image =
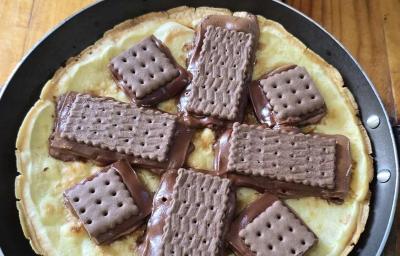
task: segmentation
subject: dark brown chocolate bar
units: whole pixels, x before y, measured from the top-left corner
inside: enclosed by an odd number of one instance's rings
[[[249,186],[261,191],[267,191],[284,198],[295,198],[309,196],[321,197],[340,204],[348,193],[351,174],[351,160],[349,140],[343,135],[303,134],[297,129],[287,130],[274,130],[261,126],[249,125],[234,123],[233,130],[229,130],[222,135],[217,143],[216,148],[215,168],[220,175],[227,176],[239,186]]]
[[[106,165],[121,159],[126,159],[132,164],[148,168],[155,172],[160,173],[167,168],[178,168],[183,165],[188,152],[192,135],[194,131],[180,122],[176,116],[149,109],[138,108],[134,105],[117,101],[111,98],[97,97],[91,95],[71,92],[59,97],[57,103],[57,114],[54,131],[50,138],[50,155],[63,161],[78,160],[91,160],[101,165]]]
[[[316,123],[326,114],[326,108],[324,100],[305,68],[294,65],[288,65],[276,69],[261,77],[261,79],[254,81],[249,85],[249,92],[255,113],[259,121],[271,127],[278,125],[284,125],[295,126]]]
[[[194,47],[189,57],[189,70],[193,75],[193,79],[181,97],[179,107],[180,111],[184,113],[186,121],[192,126],[222,126],[226,122],[242,121],[247,101],[248,92],[246,83],[251,80],[252,70],[254,63],[259,34],[259,30],[257,19],[254,15],[249,15],[245,17],[238,17],[222,15],[212,15],[207,17],[201,22],[197,28]]]
[[[115,163],[105,168],[99,172],[65,191],[64,196],[65,204],[77,218],[79,218],[90,237],[98,244],[109,243],[124,235],[131,233],[144,223],[145,219],[151,212],[151,205],[152,199],[150,194],[140,182],[138,177],[127,161],[123,160]]]
[[[154,197],[152,214],[148,223],[145,241],[139,248],[141,255],[221,255],[224,250],[224,238],[234,213],[235,201],[235,193],[231,186],[231,182],[227,179],[224,179],[214,175],[206,174],[197,171],[184,169],[180,169],[177,171],[168,171],[163,175],[159,189]]]
[[[292,210],[276,197],[271,194],[265,194],[247,207],[233,222],[227,236],[227,241],[234,251],[239,255],[247,256],[266,255],[272,256],[285,255],[303,255],[315,245],[318,240],[316,236],[296,214]]]
[[[109,67],[114,78],[118,84],[133,102],[140,106],[151,106],[174,96],[181,92],[190,80],[188,72],[177,63],[166,46],[153,35],[144,39],[132,47],[111,60]]]

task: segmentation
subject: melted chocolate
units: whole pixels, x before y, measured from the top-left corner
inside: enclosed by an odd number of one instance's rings
[[[74,94],[70,93],[61,97],[57,104],[57,111],[55,121],[55,128],[53,133],[49,139],[49,154],[55,158],[65,161],[85,161],[90,160],[101,166],[107,165],[119,160],[124,159],[128,160],[132,165],[136,165],[144,168],[148,168],[153,172],[159,174],[163,173],[166,169],[181,167],[184,163],[189,152],[191,142],[191,139],[194,133],[194,130],[184,125],[182,121],[177,121],[174,137],[172,138],[167,161],[159,162],[155,160],[146,159],[124,154],[94,146],[88,145],[70,140],[61,137],[58,127],[65,122],[67,111],[73,100]]]
[[[230,145],[229,141],[232,130],[230,128],[222,135],[215,146],[216,157],[214,163],[215,170],[218,171],[219,175],[226,176],[234,182],[238,186],[245,186],[253,188],[261,192],[267,191],[282,198],[297,198],[310,196],[321,197],[338,204],[342,203],[349,190],[351,175],[351,160],[349,140],[345,136],[339,135],[329,135],[321,134],[319,135],[335,138],[337,142],[336,147],[336,164],[335,189],[329,189],[309,186],[302,184],[274,180],[266,177],[242,175],[231,172],[228,172],[227,168]]]

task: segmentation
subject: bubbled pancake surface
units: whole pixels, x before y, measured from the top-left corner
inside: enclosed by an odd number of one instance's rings
[[[150,13],[122,23],[106,33],[104,37],[75,57],[71,58],[65,67],[58,70],[52,79],[45,84],[39,99],[28,113],[19,131],[16,148],[18,170],[21,174],[16,180],[16,197],[22,200],[17,202],[22,226],[34,249],[38,253],[48,255],[129,255],[136,247],[136,241],[142,230],[133,233],[109,245],[98,246],[90,240],[82,225],[63,205],[62,192],[101,168],[90,163],[72,162],[64,162],[51,158],[48,154],[48,138],[51,132],[55,107],[52,98],[68,91],[90,92],[128,102],[124,93],[117,88],[107,68],[109,61],[114,57],[149,35],[153,34],[170,48],[172,54],[179,64],[185,67],[187,43],[191,43],[194,35],[193,27],[205,16],[211,14],[220,14],[233,15],[229,10],[205,7],[201,8],[178,7],[164,12]],[[265,72],[284,64],[293,63],[306,68],[326,102],[328,113],[317,125],[307,127],[303,130],[332,134],[342,134],[350,138],[353,163],[353,175],[350,192],[343,205],[328,204],[325,200],[314,198],[291,199],[285,201],[304,221],[315,233],[319,239],[318,244],[310,251],[309,255],[345,255],[351,250],[364,228],[369,208],[369,183],[372,177],[372,162],[370,156],[370,144],[365,131],[356,115],[357,107],[352,96],[347,89],[343,87],[343,80],[338,72],[285,30],[280,24],[258,16],[260,27],[259,47],[256,54],[256,64],[253,74],[253,79],[257,79]],[[195,149],[188,158],[188,165],[193,168],[212,169],[213,155],[212,145],[216,138],[214,132],[208,129],[198,130],[194,138]],[[258,193],[251,189],[243,188],[238,190],[239,210],[257,198]],[[157,188],[159,178],[145,170],[140,170],[139,175],[148,187],[153,191]],[[172,99],[159,104],[158,108],[172,113],[176,112],[176,101]],[[246,120],[255,120],[251,116]],[[233,13],[239,16],[244,13]]]

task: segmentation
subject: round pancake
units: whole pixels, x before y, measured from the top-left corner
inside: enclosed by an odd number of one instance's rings
[[[16,180],[16,194],[21,224],[25,235],[29,240],[36,253],[47,255],[124,255],[135,251],[137,238],[142,234],[142,229],[109,245],[98,246],[90,240],[83,227],[63,204],[61,192],[100,169],[91,163],[71,162],[63,162],[50,157],[48,153],[48,138],[52,130],[55,107],[54,100],[56,96],[69,91],[90,92],[103,96],[109,96],[124,101],[129,101],[115,84],[107,67],[109,60],[145,37],[153,34],[167,45],[180,65],[184,66],[187,54],[187,46],[193,39],[195,25],[204,17],[211,14],[240,15],[245,13],[231,13],[229,10],[205,7],[199,8],[179,7],[164,12],[150,13],[122,23],[105,33],[104,37],[75,57],[69,59],[65,67],[60,68],[43,88],[40,98],[28,113],[19,131],[16,146],[17,166],[20,174]],[[364,229],[369,209],[369,183],[372,178],[373,169],[370,155],[371,149],[367,135],[357,116],[357,106],[350,92],[343,85],[343,81],[338,71],[309,49],[277,23],[259,16],[260,38],[253,78],[257,79],[260,75],[283,64],[294,63],[307,69],[326,102],[328,112],[319,124],[305,127],[304,131],[312,131],[330,134],[343,134],[350,139],[353,164],[350,192],[343,205],[336,205],[317,198],[306,198],[285,200],[315,233],[320,240],[308,255],[347,255],[357,242],[361,233]],[[188,163],[191,167],[211,170],[214,156],[212,145],[216,139],[213,130],[203,129],[197,132],[193,140],[195,149],[188,159]],[[257,198],[258,193],[248,188],[240,188],[238,192],[238,211]],[[157,189],[159,178],[145,170],[139,170],[140,177],[153,192]],[[159,104],[158,108],[172,113],[176,112],[176,100],[172,99]],[[246,120],[254,121],[254,116],[248,116]]]

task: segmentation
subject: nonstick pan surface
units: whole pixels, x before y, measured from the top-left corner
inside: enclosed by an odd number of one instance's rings
[[[25,57],[9,80],[5,88],[0,94],[0,245],[5,255],[30,255],[34,253],[23,235],[19,220],[15,202],[14,187],[14,182],[16,175],[15,142],[18,130],[26,113],[38,98],[43,85],[68,58],[77,54],[100,38],[104,32],[123,21],[153,11],[160,11],[183,5],[196,7],[201,6],[223,7],[236,11],[246,11],[263,16],[281,23],[288,31],[297,37],[311,49],[339,70],[344,80],[346,86],[350,89],[359,105],[361,119],[365,126],[373,144],[373,153],[375,169],[374,178],[371,184],[371,209],[366,228],[352,253],[354,255],[380,255],[383,250],[393,221],[398,191],[398,161],[396,147],[390,123],[381,101],[371,82],[351,55],[329,34],[317,24],[302,14],[280,2],[271,1],[193,0],[104,0],[82,11],[63,23],[46,37]],[[367,124],[368,118],[374,115],[381,121],[377,128],[370,128]],[[391,176],[387,182],[376,178],[378,176],[386,178],[388,170]],[[381,175],[377,174],[382,171]]]

